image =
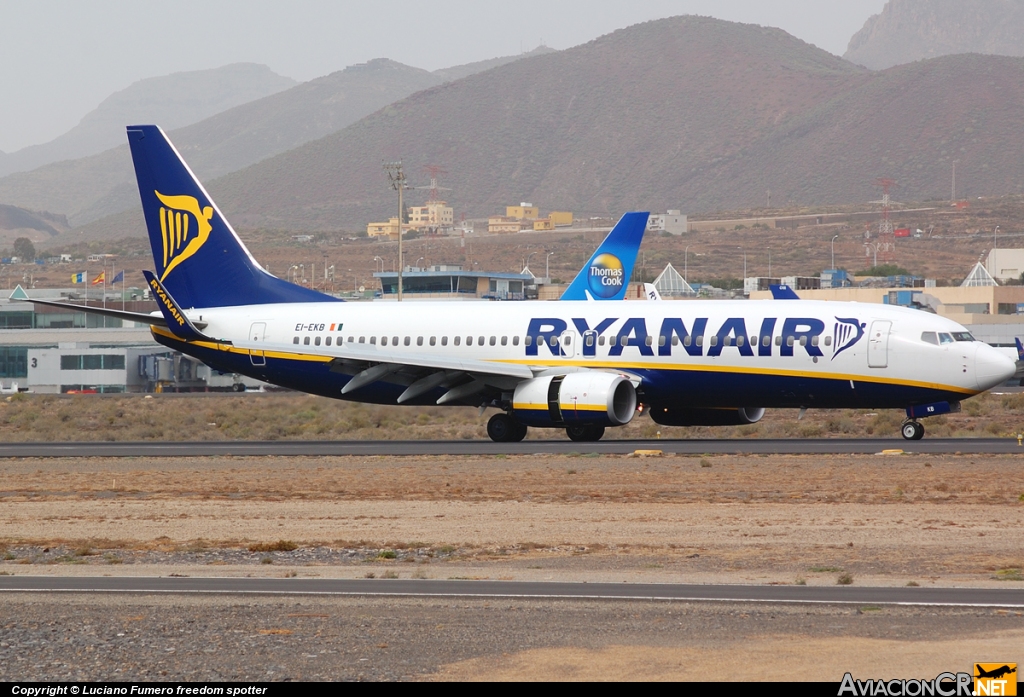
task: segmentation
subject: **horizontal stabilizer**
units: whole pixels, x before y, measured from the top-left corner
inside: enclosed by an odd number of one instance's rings
[[[82,305],[70,302],[43,300],[30,298],[19,284],[9,299],[65,309],[91,314],[110,317],[124,320],[158,326],[167,326],[167,320],[162,316],[145,313]]]

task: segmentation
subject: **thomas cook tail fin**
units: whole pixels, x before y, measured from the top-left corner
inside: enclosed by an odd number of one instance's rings
[[[157,278],[182,307],[215,307],[278,303],[336,301],[333,297],[288,283],[271,275],[256,262],[195,176],[159,127],[152,125],[128,126],[127,131],[157,273]]]
[[[559,300],[620,300],[625,297],[629,284],[630,277],[649,217],[649,212],[630,212],[623,215],[579,273],[563,293]]]

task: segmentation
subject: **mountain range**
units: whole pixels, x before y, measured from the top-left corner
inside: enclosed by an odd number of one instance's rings
[[[862,29],[853,36],[844,57],[854,63],[878,70],[919,60],[953,54],[976,53],[1024,57],[1024,4],[1018,0],[889,0],[880,14],[870,17]]]
[[[201,179],[210,180],[341,129],[371,113],[420,90],[530,56],[553,52],[542,46],[526,54],[498,58],[430,72],[385,59],[371,60],[231,108],[180,129],[160,120],[131,119],[118,122],[118,139],[124,142],[124,125],[151,121],[161,125]],[[73,225],[80,225],[139,205],[133,170],[127,145],[121,145],[91,156],[57,163],[0,178],[0,200],[27,208],[51,210],[67,215]]]
[[[500,211],[511,202],[530,201],[545,210],[568,209],[582,217],[616,215],[626,210],[680,208],[692,214],[764,206],[769,189],[775,205],[821,205],[864,202],[878,197],[877,177],[896,178],[895,198],[907,200],[948,199],[951,163],[957,159],[958,191],[966,196],[1024,192],[1024,162],[1016,145],[1024,120],[1024,58],[974,54],[950,55],[873,71],[816,48],[778,29],[686,16],[648,22],[623,29],[580,46],[430,73],[383,59],[352,67],[170,132],[170,136],[227,215],[239,226],[297,230],[360,230],[369,221],[388,217],[396,202],[381,170],[381,160],[403,159],[411,184],[427,183],[427,165],[444,167],[445,196],[460,216],[477,217]],[[0,179],[0,201],[66,214],[76,228],[53,238],[53,244],[142,234],[143,229],[128,150],[122,147],[75,161],[58,163]]]
[[[0,153],[0,176],[16,172],[29,170],[53,162],[89,156],[118,145],[124,141],[123,125],[142,121],[163,123],[170,130],[191,124],[230,108],[279,92],[297,84],[294,80],[274,73],[267,66],[249,63],[238,63],[214,69],[185,72],[140,80],[106,98],[92,111],[86,114],[74,128],[47,143],[30,146],[11,153]]]

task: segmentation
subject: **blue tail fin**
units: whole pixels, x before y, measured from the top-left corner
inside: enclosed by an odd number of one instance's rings
[[[333,297],[288,283],[269,274],[256,262],[195,176],[159,127],[151,125],[128,126],[127,132],[159,281],[182,307],[214,307],[277,303],[336,301]]]
[[[1015,337],[1015,344],[1018,356],[1018,360],[1024,361],[1024,344],[1023,346],[1020,338]]]
[[[561,296],[559,300],[622,300],[626,295],[631,274],[649,217],[649,212],[630,212],[623,215],[579,273]]]
[[[800,298],[793,289],[789,285],[781,284],[772,284],[769,286],[774,300],[799,300]]]

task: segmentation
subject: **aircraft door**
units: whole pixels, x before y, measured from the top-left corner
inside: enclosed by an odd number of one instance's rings
[[[872,322],[870,327],[867,356],[869,368],[887,368],[888,350],[889,337],[892,321],[877,320]]]
[[[592,358],[596,356],[597,336],[597,332],[593,330],[587,330],[581,335],[582,347],[582,355],[588,358]]]
[[[566,330],[561,335],[559,339],[563,356],[567,358],[574,358],[576,354],[578,339],[576,332],[572,330]]]
[[[261,322],[257,322],[252,324],[250,329],[249,336],[252,341],[257,342],[261,342],[265,340],[266,324]],[[265,355],[263,351],[249,350],[250,358],[252,366],[266,366]]]

